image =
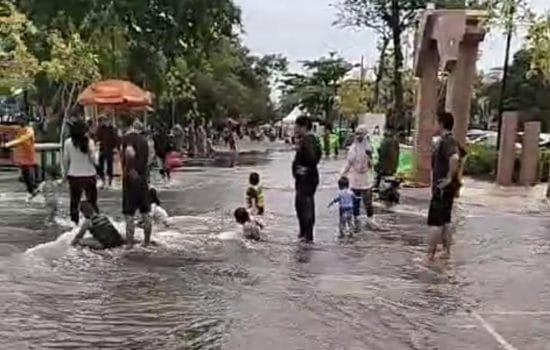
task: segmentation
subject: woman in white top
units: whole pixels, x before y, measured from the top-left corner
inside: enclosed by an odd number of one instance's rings
[[[374,214],[373,210],[372,197],[373,169],[372,150],[366,138],[367,134],[367,128],[363,126],[359,126],[355,133],[355,139],[348,152],[346,164],[341,175],[348,177],[350,183],[350,187],[357,197],[354,206],[353,212],[355,220],[355,226],[357,230],[360,228],[359,218],[360,214],[361,199],[365,206],[367,216],[371,222]]]
[[[79,205],[83,191],[86,197],[87,201],[91,203],[94,209],[98,212],[97,199],[97,191],[96,178],[97,174],[96,165],[94,158],[95,153],[93,141],[87,135],[87,124],[82,120],[76,120],[70,126],[70,137],[64,142],[64,165],[65,177],[68,181],[70,190],[70,213],[71,221],[78,225],[79,220]]]

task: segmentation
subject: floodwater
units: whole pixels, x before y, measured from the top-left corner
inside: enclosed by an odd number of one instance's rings
[[[420,190],[404,190],[404,202],[392,213],[378,211],[378,221],[388,232],[367,231],[353,240],[336,241],[337,212],[326,207],[335,192],[334,185],[342,164],[333,160],[322,162],[322,184],[317,197],[318,220],[314,247],[300,247],[297,243],[289,153],[274,153],[269,161],[255,167],[195,169],[178,174],[171,187],[159,193],[174,221],[174,229],[155,231],[158,247],[97,253],[67,247],[74,232],[63,226],[67,213],[64,209],[56,226],[43,225],[46,214],[40,203],[24,204],[21,184],[9,180],[0,183],[0,349],[298,349],[333,350],[400,349],[524,349],[537,350],[548,349],[550,317],[550,221],[543,211],[524,213],[498,208],[498,203],[510,202],[520,208],[528,198],[504,198],[490,205],[461,203],[457,210],[454,255],[450,261],[430,264],[423,262],[427,232],[425,225],[426,197]],[[248,174],[253,168],[261,173],[267,192],[266,242],[256,243],[241,242],[230,212],[242,203]],[[101,209],[120,223],[120,195],[117,189],[101,192]],[[68,207],[64,196],[62,208]]]

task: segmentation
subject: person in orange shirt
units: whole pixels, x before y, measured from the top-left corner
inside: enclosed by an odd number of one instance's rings
[[[15,164],[20,168],[25,185],[28,193],[32,196],[37,187],[36,184],[36,168],[37,166],[35,150],[35,136],[33,128],[29,124],[24,114],[17,117],[17,121],[20,127],[15,139],[3,145],[2,148],[13,148],[14,154]]]

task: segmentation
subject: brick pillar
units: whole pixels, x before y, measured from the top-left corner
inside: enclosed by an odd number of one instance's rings
[[[539,139],[541,127],[541,122],[528,122],[524,124],[524,131],[522,151],[520,177],[519,184],[525,186],[531,186],[535,185],[538,179],[537,173],[539,156]]]
[[[417,95],[415,147],[415,171],[416,181],[425,184],[429,184],[431,180],[431,173],[432,139],[435,131],[436,123],[436,119],[438,88],[438,76],[439,58],[435,43],[433,43],[422,56],[421,76],[420,77],[417,90]]]
[[[515,142],[517,134],[518,112],[505,112],[503,115],[500,146],[501,145],[498,156],[497,184],[503,186],[512,186],[512,178],[516,156],[515,152]]]
[[[455,66],[448,78],[447,85],[446,106],[446,110],[452,113],[455,119],[454,134],[457,140],[462,146],[466,146],[466,135],[470,119],[472,93],[476,70],[476,63],[478,55],[478,48],[479,42],[469,39],[465,37],[459,48],[459,55]]]

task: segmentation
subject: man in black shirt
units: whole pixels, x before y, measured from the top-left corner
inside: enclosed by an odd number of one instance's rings
[[[151,205],[149,197],[148,170],[149,147],[147,140],[143,134],[143,126],[139,121],[135,121],[124,137],[122,142],[123,156],[122,169],[123,167],[123,211],[126,221],[126,241],[129,248],[133,247],[134,239],[135,224],[134,219],[135,213],[139,210],[142,216],[142,220],[144,232],[144,239],[143,244],[147,246],[150,242],[152,227],[150,215]]]
[[[112,125],[107,117],[103,116],[100,119],[100,125],[98,128],[96,136],[99,143],[100,152],[99,153],[99,174],[104,186],[107,184],[111,187],[113,178],[113,158],[115,150],[118,149],[120,141],[117,131],[113,125]],[[106,175],[107,175],[108,183],[106,183]],[[104,174],[106,169],[107,174]]]
[[[453,202],[460,185],[458,177],[459,162],[460,158],[458,145],[452,133],[454,125],[454,119],[452,114],[446,112],[438,115],[439,134],[440,138],[432,155],[432,199],[430,205],[428,216],[428,225],[432,227],[437,227],[437,232],[431,237],[429,246],[428,257],[430,260],[434,260],[438,243],[441,242],[444,250],[442,257],[450,257],[451,236],[450,227]]]
[[[299,226],[300,230],[299,235],[299,240],[309,243],[313,242],[313,232],[315,221],[315,203],[314,198],[317,187],[319,183],[319,175],[317,166],[322,156],[322,150],[318,141],[311,131],[312,129],[312,121],[308,118],[303,116],[296,119],[295,126],[295,134],[297,147],[295,157],[292,166],[292,171],[295,182],[295,208],[299,222]]]

